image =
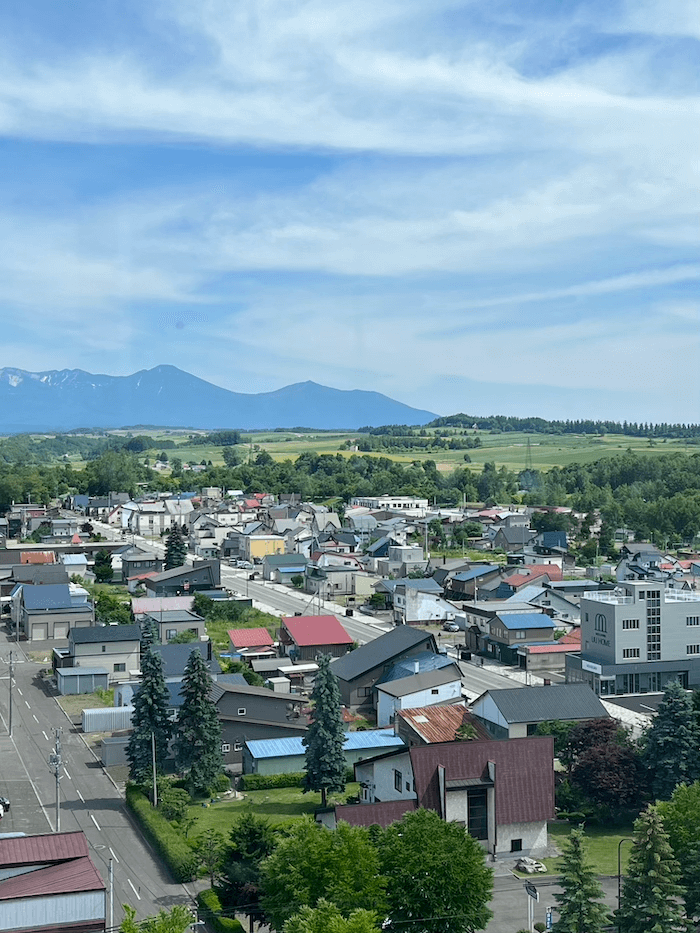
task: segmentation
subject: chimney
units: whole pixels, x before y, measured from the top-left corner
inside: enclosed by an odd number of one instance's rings
[[[414,659],[413,663],[414,673],[414,674],[418,674],[420,671],[420,663],[418,659]]]

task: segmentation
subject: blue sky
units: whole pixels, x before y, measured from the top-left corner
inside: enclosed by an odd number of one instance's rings
[[[342,389],[367,388],[432,411],[683,421],[700,421],[700,325],[697,155],[700,150],[700,23],[695,0],[206,0],[71,0],[5,1],[0,7],[0,308],[5,365],[36,371],[69,367],[120,375],[167,362],[237,392],[266,391],[309,379]]]

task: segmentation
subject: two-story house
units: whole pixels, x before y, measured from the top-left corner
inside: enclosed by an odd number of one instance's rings
[[[103,668],[107,671],[110,684],[127,681],[140,667],[140,628],[137,624],[125,625],[94,626],[87,628],[77,628],[70,631],[68,641],[68,649],[60,664],[61,668],[70,667]]]

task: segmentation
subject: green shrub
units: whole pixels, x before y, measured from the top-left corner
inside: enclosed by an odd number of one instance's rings
[[[245,933],[244,929],[240,922],[234,918],[221,916],[222,905],[215,891],[210,888],[198,893],[196,897],[201,916],[215,933]]]
[[[250,774],[242,775],[239,780],[239,785],[242,790],[247,790],[251,791],[256,790],[279,788],[301,787],[304,776],[304,772],[289,773],[270,775]]]
[[[193,880],[197,875],[198,860],[190,845],[177,829],[175,829],[161,813],[153,808],[150,802],[137,786],[129,784],[126,789],[126,799],[127,805],[137,820],[144,834],[167,865],[176,881],[180,883]]]
[[[229,776],[225,773],[221,771],[216,777],[209,788],[209,795],[211,796],[224,793],[231,789],[231,782]]]

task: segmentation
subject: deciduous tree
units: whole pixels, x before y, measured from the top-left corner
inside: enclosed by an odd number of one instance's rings
[[[259,905],[261,896],[260,881],[261,864],[273,852],[277,842],[276,832],[268,821],[251,813],[244,813],[230,830],[229,843],[224,858],[220,890],[222,899],[227,906],[241,908],[251,919],[260,921],[263,915]]]
[[[318,658],[318,667],[310,700],[314,701],[313,720],[302,741],[306,749],[305,761],[306,767],[304,791],[320,791],[322,795],[322,806],[326,805],[328,791],[342,791],[345,787],[345,777],[346,763],[344,754],[345,732],[341,710],[341,698],[337,678],[331,669],[329,656],[325,655]]]
[[[484,928],[493,914],[487,906],[491,898],[493,883],[491,870],[486,866],[484,848],[458,824],[443,821],[435,811],[420,809],[406,815],[401,821],[391,824],[381,838],[379,844],[382,870],[390,882],[387,890],[389,919],[400,930],[409,930],[413,933],[471,933]]]
[[[284,923],[283,933],[382,933],[378,922],[377,915],[373,912],[360,909],[353,910],[346,919],[336,906],[322,898],[315,908],[305,907]]]
[[[690,785],[679,784],[674,791],[670,800],[659,803],[657,809],[661,817],[675,857],[681,866],[681,880],[686,890],[686,906],[690,916],[700,916],[700,840],[698,836],[700,824],[700,780]]]
[[[604,892],[592,868],[587,864],[583,830],[573,829],[564,845],[560,871],[560,885],[562,892],[554,895],[558,904],[559,918],[553,926],[554,933],[602,933],[607,927],[609,919],[608,912],[603,903]]]

